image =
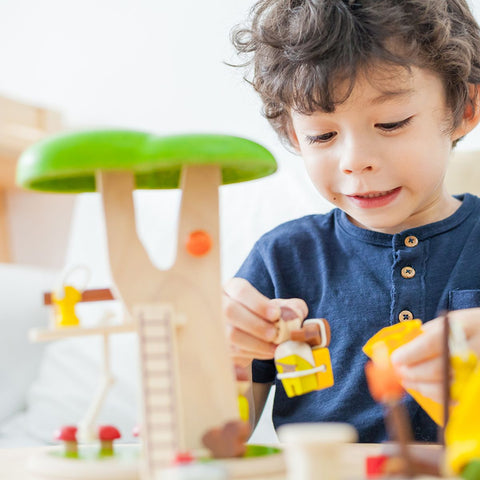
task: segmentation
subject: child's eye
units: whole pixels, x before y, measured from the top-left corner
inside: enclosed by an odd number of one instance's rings
[[[397,122],[385,123],[381,123],[375,124],[375,127],[377,127],[384,131],[388,131],[386,132],[397,130],[408,125],[412,119],[414,117],[412,116]]]
[[[336,132],[330,132],[328,133],[319,135],[311,136],[306,136],[306,140],[307,140],[309,144],[320,143],[325,143],[329,141],[334,138],[337,134]]]

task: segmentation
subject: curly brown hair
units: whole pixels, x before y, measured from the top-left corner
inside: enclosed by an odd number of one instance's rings
[[[408,70],[413,66],[430,69],[443,79],[447,105],[451,111],[451,128],[458,126],[468,105],[475,111],[475,98],[471,98],[470,84],[480,84],[480,29],[465,0],[260,0],[252,8],[250,25],[236,27],[232,32],[232,41],[239,54],[247,56],[247,60],[239,66],[250,66],[251,78],[245,77],[260,95],[264,105],[263,112],[282,140],[289,142],[290,108],[306,114],[319,110],[331,112],[350,95],[358,73],[382,65],[400,66]],[[335,86],[347,81],[347,94],[339,98]]]

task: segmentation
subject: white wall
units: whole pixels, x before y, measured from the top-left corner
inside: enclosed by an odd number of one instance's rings
[[[222,63],[235,59],[228,35],[232,26],[244,19],[252,3],[248,0],[167,1],[163,0],[87,0],[80,2],[60,0],[0,0],[0,93],[60,110],[65,116],[67,125],[73,128],[120,127],[139,129],[165,134],[180,132],[219,132],[243,136],[258,141],[274,151],[282,167],[292,168],[295,176],[304,176],[299,159],[287,153],[280,145],[267,123],[259,113],[260,105],[256,96],[242,78],[242,72]],[[293,188],[287,174],[280,174],[270,179],[222,189],[223,220],[235,217],[234,231],[223,225],[224,252],[235,251],[234,257],[224,254],[224,276],[231,276],[255,239],[261,232],[285,219],[300,215],[307,211],[325,210],[328,206],[313,191]],[[139,230],[154,260],[160,265],[168,265],[173,253],[173,238],[170,231],[176,223],[169,204],[178,204],[177,192],[149,192],[141,195]],[[75,226],[75,239],[71,247],[70,259],[90,262],[103,238],[90,235],[103,224],[97,213],[89,214],[91,205],[98,203],[96,198],[82,198],[76,215],[88,223]],[[107,276],[101,250],[94,263],[97,282],[102,283]],[[150,228],[159,208],[163,219],[161,227]],[[291,198],[285,197],[285,189],[292,194]],[[316,205],[310,206],[311,194]],[[91,249],[87,254],[85,244]]]
[[[1,0],[0,5],[0,62],[1,66],[0,91],[57,108],[65,112],[70,125],[109,125],[153,130],[163,133],[194,130],[207,131],[216,130],[259,137],[266,124],[257,116],[257,105],[249,89],[245,87],[238,72],[221,63],[232,58],[232,51],[228,38],[230,27],[245,16],[251,2],[243,0],[170,1],[154,0],[87,0],[80,2],[56,0]]]

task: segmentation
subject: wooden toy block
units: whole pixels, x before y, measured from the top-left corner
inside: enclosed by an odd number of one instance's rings
[[[214,458],[226,458],[241,457],[246,451],[246,443],[251,433],[251,428],[248,422],[242,421],[232,421],[227,423],[222,428],[215,428],[210,430],[202,436],[202,441],[206,448],[208,448]]]
[[[318,347],[314,347],[312,351],[314,362],[315,367],[319,369],[316,373],[317,383],[317,389],[322,389],[330,387],[334,385],[334,378],[329,350],[326,348]]]
[[[81,292],[81,297],[78,302],[85,302],[104,301],[115,300],[115,299],[111,290],[107,288],[102,289],[93,289],[85,290]],[[46,292],[44,295],[44,299],[43,301],[45,305],[52,305],[52,292]]]
[[[277,376],[282,382],[287,396],[291,397],[304,394],[317,389],[317,381],[314,368],[314,360],[311,348],[307,344],[302,342],[287,341],[280,344],[275,351],[275,364],[279,373]]]
[[[322,479],[335,480],[339,479],[341,470],[339,453],[343,444],[357,441],[357,432],[351,425],[340,423],[303,423],[279,426],[278,433],[280,440],[284,446],[284,450],[287,469],[287,480],[311,480]]]
[[[312,347],[320,345],[322,342],[322,340],[319,327],[316,325],[308,325],[298,330],[293,330],[291,333],[291,340],[306,343]]]
[[[385,464],[389,457],[385,455],[376,455],[374,456],[368,456],[365,460],[365,472],[367,479],[371,479],[380,477],[385,475]]]
[[[291,334],[291,340],[309,343],[308,344],[312,347],[317,346],[326,347],[330,345],[331,335],[330,327],[326,319],[307,319],[303,324],[301,329],[292,331]]]

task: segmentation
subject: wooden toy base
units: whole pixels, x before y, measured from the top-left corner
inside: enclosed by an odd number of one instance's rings
[[[88,446],[79,446],[79,458],[68,458],[63,455],[63,448],[41,452],[30,457],[28,461],[27,468],[30,474],[37,479],[66,480],[135,480],[139,479],[139,447],[135,445],[117,445],[115,457],[98,457],[98,447]]]
[[[115,457],[98,457],[98,447],[88,446],[79,446],[79,458],[68,458],[64,456],[62,448],[36,454],[29,458],[27,467],[30,474],[34,479],[42,480],[140,480],[139,465],[140,450],[138,445],[116,445]],[[220,465],[228,472],[229,478],[237,480],[283,480],[285,476],[285,466],[282,452],[261,456],[230,459],[212,460],[212,464]]]

